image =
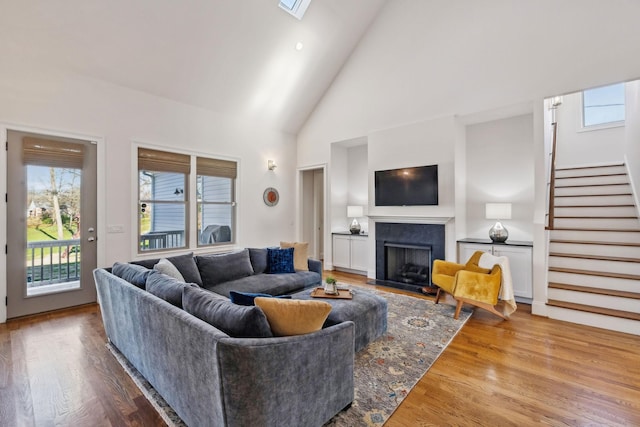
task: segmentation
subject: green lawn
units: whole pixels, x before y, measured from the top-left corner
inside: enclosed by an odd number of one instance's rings
[[[57,232],[57,227],[54,225],[40,225],[38,229],[34,227],[27,227],[27,241],[30,242],[56,240]],[[63,240],[68,240],[72,239],[72,233],[64,227],[63,232],[64,237]]]

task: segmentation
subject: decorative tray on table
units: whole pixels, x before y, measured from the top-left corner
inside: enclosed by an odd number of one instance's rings
[[[310,296],[316,298],[320,298],[343,299],[352,299],[354,294],[348,289],[338,289],[338,295],[326,294],[323,287],[318,287],[311,291]]]

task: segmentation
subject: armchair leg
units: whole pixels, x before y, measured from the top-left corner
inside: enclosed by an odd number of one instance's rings
[[[459,299],[457,301],[455,313],[453,318],[457,320],[459,317],[460,312],[463,304],[463,301]]]
[[[458,300],[460,305],[462,301],[486,310],[496,315],[505,320],[509,319],[503,314],[496,310],[495,306],[494,306],[490,304],[462,298]],[[457,315],[459,314],[459,310],[457,308],[455,317],[457,320]]]
[[[441,294],[441,289],[438,287],[435,300],[435,304],[438,304],[439,302],[439,301]]]

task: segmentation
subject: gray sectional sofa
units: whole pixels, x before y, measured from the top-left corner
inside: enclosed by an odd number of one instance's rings
[[[354,323],[347,321],[308,334],[288,337],[242,338],[232,336],[178,307],[144,289],[143,278],[165,276],[159,273],[146,273],[142,267],[118,265],[120,278],[106,269],[95,269],[94,274],[103,321],[108,339],[153,386],[188,426],[320,426],[350,404],[354,397]],[[282,274],[257,273],[235,280],[232,287],[226,281],[210,285],[203,282],[201,286],[223,295],[246,286],[253,292],[258,291],[275,295],[282,290],[292,292],[316,284],[317,265],[311,260],[309,266],[316,271]],[[213,295],[213,300],[221,299],[230,304],[225,298],[182,283],[189,291],[182,290],[183,300],[190,291]],[[188,270],[183,268],[184,280],[193,279]]]

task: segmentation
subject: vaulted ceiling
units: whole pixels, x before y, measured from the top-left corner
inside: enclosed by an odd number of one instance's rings
[[[311,3],[303,19],[299,21],[279,8],[277,0],[61,0],[3,1],[0,14],[0,56],[3,61],[22,61],[33,66],[48,67],[97,79],[231,116],[254,120],[289,133],[296,133],[319,101],[383,5],[385,0],[316,0]],[[294,48],[299,41],[305,46],[299,51]]]

